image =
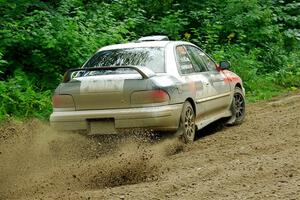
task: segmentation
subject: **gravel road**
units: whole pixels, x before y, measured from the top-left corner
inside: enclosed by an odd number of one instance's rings
[[[270,100],[256,103],[248,104],[245,122],[239,126],[224,127],[219,123],[215,123],[200,131],[195,142],[190,145],[184,145],[175,138],[164,138],[158,141],[150,141],[145,137],[134,136],[130,134],[122,137],[87,137],[78,134],[58,133],[50,129],[48,125],[35,119],[24,123],[9,122],[0,126],[0,199],[168,199],[277,199],[300,200],[300,90]]]

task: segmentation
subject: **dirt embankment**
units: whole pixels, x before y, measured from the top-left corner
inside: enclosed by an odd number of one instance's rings
[[[41,122],[31,121],[25,124],[7,123],[0,126],[0,199],[148,199],[291,199],[300,199],[300,91],[267,101],[248,105],[246,121],[241,125],[233,127],[225,127],[215,123],[199,132],[199,136],[193,144],[186,146],[174,139],[165,139],[153,143],[141,137],[103,137],[89,138],[77,134],[57,133]]]

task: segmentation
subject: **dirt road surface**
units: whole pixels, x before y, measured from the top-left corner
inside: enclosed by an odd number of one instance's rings
[[[90,138],[77,134],[58,133],[50,129],[48,125],[35,120],[24,123],[9,122],[0,126],[0,199],[168,199],[277,199],[300,200],[300,92],[298,91],[267,101],[247,105],[247,116],[245,121],[241,126],[225,127],[216,123],[200,131],[195,142],[190,145],[184,145],[174,138],[168,138],[153,142],[147,140],[141,137],[128,136],[120,137]]]

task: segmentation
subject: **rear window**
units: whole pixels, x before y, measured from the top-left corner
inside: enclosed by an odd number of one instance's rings
[[[137,48],[117,49],[101,51],[98,52],[88,60],[88,62],[83,66],[84,68],[99,67],[105,67],[124,66],[129,65],[146,67],[157,73],[165,72],[164,59],[164,49],[156,47],[145,47],[143,48]],[[117,73],[128,73],[128,70],[118,70],[113,73],[119,72]],[[99,71],[92,74],[95,75],[102,74],[103,72]],[[131,73],[135,73],[134,71]]]

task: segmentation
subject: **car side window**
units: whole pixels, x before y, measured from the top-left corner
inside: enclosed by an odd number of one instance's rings
[[[205,64],[208,70],[211,71],[217,71],[216,65],[214,61],[206,55],[206,54],[199,50],[200,52],[200,56]]]
[[[202,54],[201,50],[200,50],[197,48],[193,46],[188,46],[190,45],[186,46],[187,51],[189,54],[192,62],[194,66],[196,71],[199,72],[203,72],[207,71],[206,64],[203,59],[200,55]]]
[[[194,73],[195,71],[195,70],[190,59],[188,54],[184,46],[177,46],[176,48],[176,52],[177,58],[179,65],[181,73],[184,74]]]

